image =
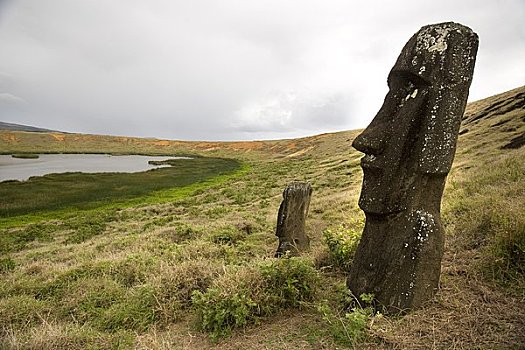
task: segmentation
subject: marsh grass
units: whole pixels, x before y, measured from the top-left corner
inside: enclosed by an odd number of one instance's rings
[[[39,157],[39,155],[38,154],[24,153],[19,153],[15,154],[12,154],[13,159],[14,158],[25,159],[38,159]]]
[[[147,195],[153,192],[175,187],[181,187],[206,180],[221,174],[229,173],[240,168],[239,162],[231,159],[197,157],[190,159],[175,159],[168,162],[171,166],[137,173],[111,173],[93,174],[77,173],[51,174],[40,177],[35,177],[23,182],[6,182],[0,183],[0,197],[4,199],[0,207],[0,217],[9,217],[26,214],[65,208],[88,209],[94,208],[108,202],[119,201]]]

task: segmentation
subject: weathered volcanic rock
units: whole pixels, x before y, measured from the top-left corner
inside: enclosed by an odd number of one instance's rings
[[[446,176],[449,171],[454,157],[457,137],[471,82],[478,45],[478,36],[470,29],[457,23],[442,23],[423,27],[406,44],[388,77],[389,91],[381,108],[371,123],[353,142],[353,146],[366,154],[361,160],[364,176],[359,205],[366,215],[366,224],[346,283],[356,297],[364,293],[373,293],[377,301],[390,313],[416,308],[433,296],[438,287],[444,244],[443,229],[440,214],[440,204]]]
[[[305,222],[308,212],[312,191],[311,184],[299,182],[292,182],[287,186],[283,192],[283,200],[278,211],[276,235],[279,239],[279,245],[274,257],[280,257],[284,255],[297,255],[309,248],[309,238],[306,234],[305,229]]]

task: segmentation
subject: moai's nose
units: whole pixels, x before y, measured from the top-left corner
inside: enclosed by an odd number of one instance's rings
[[[387,135],[382,131],[378,128],[371,124],[368,128],[367,128],[359,135],[353,140],[352,146],[356,149],[366,154],[373,155],[377,156],[383,152],[386,144],[386,139]]]

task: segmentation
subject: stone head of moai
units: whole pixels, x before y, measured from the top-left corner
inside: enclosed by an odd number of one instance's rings
[[[478,37],[471,29],[459,24],[450,22],[426,26],[413,35],[403,49],[388,77],[389,91],[380,110],[370,124],[353,142],[353,147],[366,154],[361,161],[364,176],[359,205],[366,215],[366,224],[348,280],[349,287],[357,296],[361,293],[373,293],[378,301],[389,310],[404,310],[418,307],[423,302],[433,296],[438,287],[441,261],[444,242],[440,214],[440,204],[446,176],[450,169],[454,157],[458,132],[465,107],[472,78],[478,45]]]

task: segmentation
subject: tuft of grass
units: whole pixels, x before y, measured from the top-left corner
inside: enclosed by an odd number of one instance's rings
[[[192,305],[192,295],[194,291],[205,292],[215,278],[223,273],[222,265],[218,261],[199,259],[193,260],[178,262],[174,265],[165,265],[161,267],[158,274],[153,282],[157,292],[156,296],[159,302],[158,307],[158,324],[167,325],[185,317]]]
[[[41,323],[44,317],[48,315],[51,311],[51,305],[49,302],[35,299],[33,296],[22,294],[0,299],[0,335],[4,332],[8,326],[14,329],[21,329],[30,325],[36,325]]]
[[[102,234],[105,230],[109,222],[115,220],[115,214],[112,212],[99,212],[98,215],[85,216],[81,216],[68,220],[65,226],[72,231],[64,243],[73,244],[81,243],[98,235]]]
[[[142,284],[129,289],[122,301],[118,301],[105,310],[100,317],[93,320],[92,321],[97,329],[112,332],[127,330],[131,330],[139,332],[144,332],[158,319],[159,315],[157,311],[160,304],[156,296],[156,290],[151,284]]]
[[[242,231],[238,228],[232,225],[228,225],[219,228],[209,235],[211,241],[217,244],[236,245],[240,242],[246,237],[246,233]]]
[[[519,281],[525,277],[525,218],[522,216],[514,216],[511,210],[506,212],[490,213],[485,213],[482,219],[492,236],[486,250],[489,256],[494,258],[490,261],[486,261],[485,264],[490,274],[494,279],[512,284],[517,280]],[[520,213],[521,215],[525,215],[525,213]]]
[[[108,277],[125,287],[131,287],[145,283],[148,275],[154,271],[158,264],[158,258],[145,253],[140,254],[130,254],[121,259],[98,260],[93,262],[89,262],[67,270],[57,275],[57,276],[41,286],[36,292],[36,296],[40,299],[45,299],[60,300],[65,297],[73,284],[83,279]]]
[[[4,337],[0,337],[0,348],[7,350],[16,350],[20,349],[35,350],[55,350],[59,349],[78,350],[101,350],[105,349],[118,350],[130,349],[134,347],[135,336],[131,332],[123,331],[108,334],[93,329],[84,325],[81,325],[44,320],[43,324],[21,330],[12,329],[8,329]]]
[[[0,258],[0,273],[7,272],[11,271],[15,269],[16,265],[15,261],[13,260],[9,257],[4,257]]]
[[[63,301],[60,313],[62,317],[82,324],[87,323],[96,324],[114,304],[121,302],[125,299],[126,292],[126,288],[119,283],[108,277],[88,277],[76,281],[70,284],[66,295],[61,298]]]

